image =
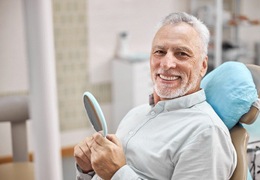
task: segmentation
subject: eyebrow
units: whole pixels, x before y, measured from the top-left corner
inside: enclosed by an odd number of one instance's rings
[[[155,45],[157,46],[153,46],[152,49],[164,49],[165,47],[166,46]]]
[[[190,54],[194,54],[192,50],[190,48],[183,46],[180,46],[173,48],[175,52],[176,50],[179,51],[184,51]],[[154,50],[155,49],[161,49],[161,50],[165,49],[165,46],[159,45],[157,45],[151,48]]]
[[[190,48],[182,46],[180,47],[173,48],[175,49],[173,50],[184,51],[188,53],[193,54],[193,52]]]

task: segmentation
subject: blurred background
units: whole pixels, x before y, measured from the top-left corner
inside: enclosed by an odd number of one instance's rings
[[[114,133],[120,120],[131,107],[148,102],[148,96],[152,91],[152,86],[149,75],[149,54],[151,43],[157,23],[166,15],[172,12],[183,11],[194,14],[207,24],[211,33],[211,40],[209,50],[209,60],[210,70],[222,63],[229,60],[260,65],[260,0],[233,0],[223,1],[221,8],[216,6],[217,0],[163,0],[111,0],[107,1],[99,0],[53,0],[52,4],[55,56],[59,131],[63,164],[63,179],[75,179],[75,170],[73,158],[73,147],[86,136],[94,132],[88,121],[83,105],[82,96],[85,91],[90,91],[98,100],[105,115],[110,133]],[[24,6],[21,1],[11,0],[0,0],[0,97],[30,94],[29,83],[27,44],[25,34],[26,28],[24,14]],[[12,156],[10,126],[8,122],[0,123],[0,164],[5,162]],[[260,125],[258,120],[258,125],[250,129],[252,136],[251,141],[260,140],[259,130]],[[27,123],[28,129],[29,149],[33,154],[31,120]],[[216,17],[221,17],[220,24],[216,21]],[[216,27],[221,27],[220,32]],[[216,50],[216,46],[222,48]]]

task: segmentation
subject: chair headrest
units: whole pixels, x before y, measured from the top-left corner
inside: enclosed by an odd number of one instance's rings
[[[251,124],[254,123],[257,118],[259,114],[260,108],[258,104],[258,107],[256,107],[253,105],[254,106],[251,106],[250,110],[240,118],[239,122],[247,124]],[[253,79],[254,82],[258,93],[258,97],[260,98],[260,66],[251,64],[247,64],[246,67],[248,68],[252,75]],[[258,103],[259,105],[260,101],[258,98]]]
[[[246,64],[247,69],[248,68],[252,75],[254,83],[255,83],[257,91],[258,91],[258,95],[260,98],[260,66],[258,65],[250,64]]]
[[[252,77],[251,71],[247,67],[245,64],[239,62],[229,61],[222,64],[208,74],[202,79],[201,86],[205,91],[206,95],[207,101],[213,108],[228,128],[230,129],[236,125],[239,121],[245,123],[249,122],[248,118],[242,118],[245,120],[240,119],[243,115],[247,114],[250,109],[255,109],[251,107],[253,103],[257,101],[258,97],[256,86]],[[252,117],[249,118],[252,119]]]

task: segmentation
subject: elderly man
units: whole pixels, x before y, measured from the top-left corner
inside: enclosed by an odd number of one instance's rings
[[[75,147],[75,157],[77,165],[77,173],[78,179],[142,179],[173,180],[189,179],[212,180],[226,180],[230,178],[236,166],[236,153],[231,141],[229,131],[211,107],[206,101],[204,90],[200,88],[200,83],[207,70],[207,48],[209,40],[209,32],[205,25],[196,18],[185,13],[172,13],[163,20],[153,40],[150,58],[151,77],[154,85],[154,92],[152,97],[150,107],[148,104],[142,105],[131,110],[124,118],[121,122],[115,135],[111,134],[104,138],[100,133],[96,133],[92,136],[85,139]]]

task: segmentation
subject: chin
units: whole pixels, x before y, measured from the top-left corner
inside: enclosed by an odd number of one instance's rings
[[[164,89],[158,88],[155,84],[154,89],[158,96],[164,99],[171,99],[183,96],[185,95],[185,90],[181,89],[174,90],[170,89]]]

